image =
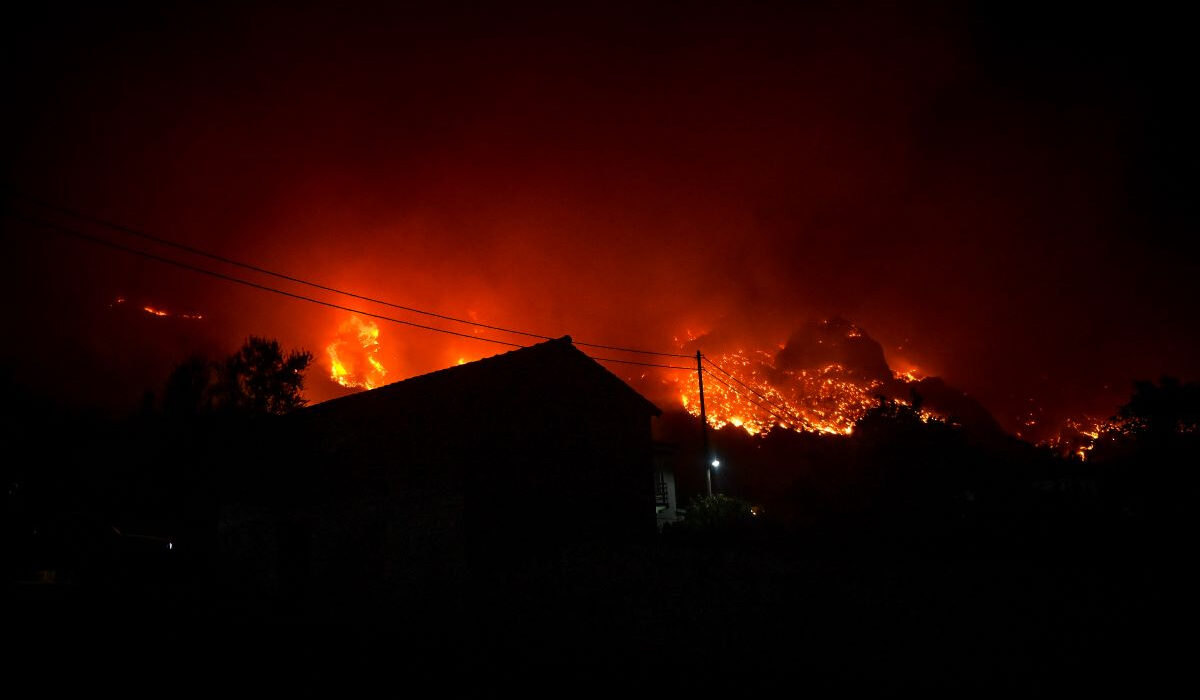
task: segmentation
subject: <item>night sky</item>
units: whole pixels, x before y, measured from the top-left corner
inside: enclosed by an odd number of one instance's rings
[[[1162,9],[1054,11],[1005,3],[905,8],[824,3],[781,9],[755,4],[656,4],[655,8],[564,3],[542,9],[343,9],[201,4],[188,10],[156,5],[78,10],[57,6],[4,22],[3,183],[25,193],[210,251],[398,303],[554,336],[672,351],[689,332],[718,346],[773,349],[813,319],[848,318],[881,343],[892,368],[913,365],[977,397],[1007,429],[1035,401],[1051,422],[1080,412],[1111,413],[1137,378],[1200,378],[1200,340],[1195,305],[1197,118],[1188,23]],[[13,380],[67,401],[129,407],[190,352],[229,353],[251,332],[315,351],[308,394],[316,400],[335,395],[324,351],[350,314],[266,294],[75,240],[5,216],[4,362]],[[394,380],[494,353],[503,348],[380,322],[379,356]],[[9,196],[5,208],[63,221]],[[164,318],[138,312],[146,304],[176,314]]]

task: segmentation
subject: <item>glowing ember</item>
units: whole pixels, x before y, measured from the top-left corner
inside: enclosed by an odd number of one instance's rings
[[[353,388],[373,389],[383,384],[388,371],[377,357],[380,348],[379,339],[379,329],[376,323],[369,321],[363,321],[353,316],[339,327],[336,338],[326,348],[330,363],[330,378],[344,387]]]
[[[841,434],[850,434],[856,421],[879,402],[874,391],[879,385],[878,381],[859,383],[847,376],[842,365],[830,364],[816,370],[777,370],[769,353],[760,351],[749,354],[740,351],[711,357],[715,362],[767,399],[769,403],[716,369],[705,380],[705,398],[707,418],[711,427],[719,429],[729,424],[752,435],[764,435],[774,427],[791,430]],[[697,381],[693,375],[681,388],[681,402],[686,411],[698,417],[700,413]]]
[[[706,357],[728,373],[709,365],[704,381],[706,411],[709,425],[717,430],[729,425],[753,435],[765,435],[774,428],[797,431],[848,435],[867,411],[879,405],[881,394],[905,405],[910,386],[924,378],[915,366],[903,371],[890,371],[880,351],[877,356],[865,351],[874,343],[859,327],[837,318],[811,326],[807,335],[795,336],[803,342],[794,345],[777,344],[778,351],[740,349]],[[675,379],[683,409],[695,416],[701,415],[695,375]],[[925,421],[938,417],[924,408],[919,413]],[[690,341],[697,339],[690,331],[685,333]]]
[[[1100,419],[1086,416],[1078,419],[1068,419],[1059,434],[1038,444],[1048,447],[1063,456],[1072,455],[1083,461],[1087,460],[1088,454],[1092,451],[1103,434],[1115,431],[1120,431],[1121,427],[1118,422],[1111,419]]]
[[[202,320],[204,316],[197,313],[176,313],[157,307],[149,305],[143,305],[140,310],[147,314],[161,318],[169,317],[178,318],[189,320]],[[118,297],[113,301],[117,305],[122,305],[126,303],[127,299],[123,297]],[[112,303],[108,306],[112,308]]]

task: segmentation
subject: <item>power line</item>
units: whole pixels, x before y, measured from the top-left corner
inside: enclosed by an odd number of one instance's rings
[[[775,413],[769,409],[766,405],[754,401],[748,398],[740,392],[731,384],[709,370],[705,369],[704,373],[723,384],[735,394],[755,406],[763,410],[773,417],[783,421],[790,420],[796,420],[795,417],[788,418]]]
[[[417,328],[495,344],[518,348],[528,347],[523,345],[420,324],[345,306],[282,290],[204,268],[163,256],[133,248],[53,223],[37,219],[28,218],[12,212],[5,212],[11,217],[32,225],[45,227],[62,234],[72,236],[121,251],[227,281],[278,294],[292,298]],[[591,360],[669,369],[692,371],[693,368],[587,355]]]
[[[197,248],[97,217],[32,196],[8,187],[18,197],[55,212],[158,244],[240,268],[329,292],[418,314],[490,330],[545,340],[553,340],[550,336],[496,326],[398,304],[325,285]],[[686,358],[691,356],[677,353],[667,353],[619,346],[582,342],[574,342],[579,346],[656,356]]]
[[[722,372],[726,375],[761,399],[775,408],[790,414],[791,412],[775,403],[750,385],[744,382],[706,356],[702,356],[704,361]],[[792,414],[793,420],[799,420],[799,417]],[[710,375],[715,376],[711,372],[709,372]]]
[[[345,306],[282,290],[151,253],[126,246],[52,223],[36,219],[32,219],[7,211],[9,216],[33,225],[39,225],[66,235],[72,236],[104,246],[238,284],[312,303],[417,328],[495,344],[519,348],[528,347],[518,344],[420,324]]]
[[[619,359],[613,358],[599,357],[588,355],[589,358],[599,361],[613,362],[634,365],[670,369],[674,370],[695,371],[694,367],[679,366],[666,364],[651,363]]]
[[[702,356],[704,361],[720,371],[733,380],[753,393],[764,401],[771,404],[777,408],[782,408],[774,403],[764,395],[713,361],[707,356]]]
[[[687,358],[691,357],[690,355],[675,353],[668,353],[629,348],[584,342],[578,342],[575,344],[587,347],[634,353],[665,357],[682,358]]]
[[[737,395],[745,399],[750,403],[764,411],[775,418],[782,421],[795,420],[800,422],[797,417],[793,416],[789,418],[779,415],[769,409],[763,404],[755,402],[747,398],[735,388],[731,384],[709,370],[705,369],[704,373],[708,375],[712,378],[722,383]]]

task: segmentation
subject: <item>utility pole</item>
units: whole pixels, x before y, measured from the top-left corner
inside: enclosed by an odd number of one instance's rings
[[[702,437],[702,457],[705,469],[707,490],[707,496],[712,497],[712,469],[704,395],[702,357],[699,349],[696,354],[701,423]]]

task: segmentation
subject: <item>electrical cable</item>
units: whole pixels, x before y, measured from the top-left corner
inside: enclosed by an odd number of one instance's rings
[[[712,360],[708,356],[702,355],[703,361],[709,364],[722,372],[761,399],[775,408],[790,414],[792,412],[772,401],[754,388],[744,382]],[[793,414],[793,419],[798,420],[800,419]],[[716,376],[710,372],[709,375]]]
[[[554,337],[482,323],[403,305],[314,282],[292,275],[269,269],[174,241],[127,226],[94,216],[29,195],[6,185],[15,196],[60,214],[123,233],[128,235],[236,267],[329,292],[409,312],[490,330],[544,340],[553,340]],[[612,345],[575,341],[575,345],[609,350],[666,357],[687,358],[691,356],[678,353],[669,353]]]

